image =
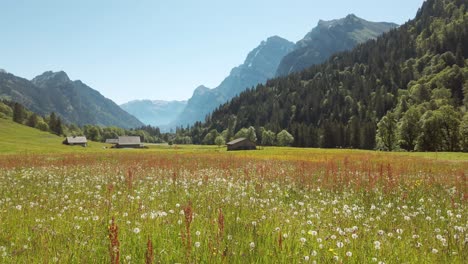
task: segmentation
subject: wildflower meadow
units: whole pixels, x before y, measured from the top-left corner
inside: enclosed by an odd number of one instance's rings
[[[0,155],[0,263],[465,263],[468,258],[467,177],[468,162],[464,160],[448,160],[431,157],[356,151],[329,153],[323,156],[319,149],[311,152],[279,148],[269,151],[240,152],[235,154],[222,151],[188,152],[142,151],[66,154]]]

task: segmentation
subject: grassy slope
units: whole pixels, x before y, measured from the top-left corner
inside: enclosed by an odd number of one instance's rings
[[[306,161],[317,160],[327,160],[339,158],[343,158],[350,155],[359,155],[374,159],[387,159],[388,155],[395,156],[406,156],[410,158],[422,157],[435,159],[450,160],[468,161],[468,153],[417,153],[397,152],[391,153],[360,150],[338,149],[316,149],[294,148],[265,147],[257,151],[243,151],[227,152],[225,147],[209,146],[182,145],[170,146],[162,144],[148,144],[149,149],[135,150],[104,149],[104,147],[109,147],[109,145],[96,142],[90,142],[88,148],[67,146],[62,144],[63,138],[55,135],[15,123],[10,120],[0,119],[0,154],[6,154],[39,153],[43,154],[52,153],[87,153],[104,152],[108,153],[113,152],[141,152],[145,153],[164,152],[184,154],[215,154],[232,155],[263,159],[302,160]]]
[[[26,126],[18,124],[6,119],[0,119],[0,154],[10,154],[33,153],[55,153],[96,151],[103,148],[104,144],[94,142],[90,142],[88,148],[85,148],[77,146],[74,147],[63,145],[62,142],[64,138]]]

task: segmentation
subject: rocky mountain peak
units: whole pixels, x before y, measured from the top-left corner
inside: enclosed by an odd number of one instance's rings
[[[35,77],[32,81],[34,84],[39,85],[47,83],[53,83],[60,84],[67,83],[71,81],[67,74],[63,71],[54,72],[52,71],[47,71],[40,75]]]
[[[193,94],[196,95],[201,95],[209,91],[211,89],[203,85],[201,85],[199,86],[195,89]]]

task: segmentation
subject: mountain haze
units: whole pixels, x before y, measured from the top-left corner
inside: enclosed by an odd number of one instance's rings
[[[229,76],[224,79],[220,85],[213,89],[210,89],[204,86],[200,86],[194,90],[193,96],[189,99],[186,107],[173,124],[176,125],[183,125],[192,124],[197,121],[203,121],[208,114],[221,104],[224,103],[241,92],[258,84],[263,83],[268,79],[274,77],[278,65],[283,56],[290,52],[295,44],[278,36],[273,36],[264,41],[257,47],[248,54],[243,64],[232,69]]]
[[[166,126],[176,118],[184,109],[187,104],[187,101],[174,101],[152,100],[134,100],[120,105],[121,108],[138,118],[141,121],[147,125],[150,125],[160,127],[160,128]]]
[[[358,44],[362,43],[370,39],[374,39],[383,33],[388,31],[393,28],[397,27],[397,24],[384,22],[370,22],[358,17],[354,14],[350,14],[344,18],[328,21],[320,20],[315,28],[311,31],[301,40],[296,43],[294,50],[283,58],[277,70],[276,75],[281,76],[300,71],[309,67],[323,62],[334,53],[341,51],[349,50],[353,48]]]
[[[81,125],[90,124],[106,126],[116,126],[127,128],[142,126],[143,124],[137,119],[123,110],[111,100],[105,97],[79,80],[75,81],[70,80],[66,73],[62,71],[56,72],[48,71],[30,81],[26,79],[4,72],[0,72],[0,98],[18,102],[22,104],[32,111],[42,115],[47,115],[54,112],[60,116],[64,121]]]

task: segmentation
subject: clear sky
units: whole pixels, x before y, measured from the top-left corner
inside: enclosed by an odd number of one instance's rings
[[[133,99],[147,99],[180,100],[190,98],[194,89],[201,84],[215,88],[229,73],[232,68],[242,63],[249,51],[258,46],[260,42],[270,36],[277,35],[294,42],[299,40],[316,25],[319,19],[328,20],[345,17],[349,12],[370,21],[403,23],[414,17],[423,0],[339,0],[315,1],[311,0],[100,0],[0,0],[0,23],[1,27],[0,50],[0,67],[16,75],[29,79],[46,71],[65,71],[72,80],[81,80],[107,97],[120,104]]]

